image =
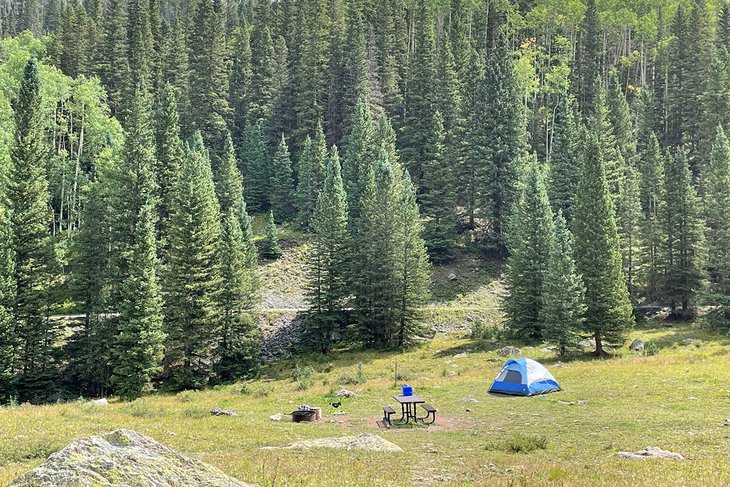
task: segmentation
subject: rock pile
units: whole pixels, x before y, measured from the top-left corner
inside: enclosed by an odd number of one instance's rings
[[[65,487],[118,486],[122,485],[132,487],[154,486],[161,487],[185,486],[220,487],[244,487],[251,486],[224,474],[214,467],[197,460],[184,456],[146,436],[131,430],[117,430],[100,436],[94,436],[75,441],[60,451],[51,455],[46,462],[15,480],[10,486],[17,487]]]
[[[685,460],[684,456],[678,453],[671,452],[657,447],[649,446],[638,452],[618,452],[617,455],[621,458],[636,460],[635,459],[641,460],[654,458],[659,459]]]

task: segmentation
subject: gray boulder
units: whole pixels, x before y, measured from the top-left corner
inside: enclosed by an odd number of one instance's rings
[[[266,449],[275,449],[279,448],[290,449],[334,448],[337,449],[374,451],[395,453],[402,452],[401,448],[393,443],[377,435],[366,433],[355,436],[349,436],[333,437],[305,440],[298,441],[286,447],[263,447]]]
[[[630,351],[643,351],[645,345],[643,341],[637,338],[633,341],[629,347]]]
[[[638,452],[618,452],[617,454],[620,458],[636,460],[651,459],[661,459],[682,460],[686,459],[683,455],[652,446],[648,446]]]
[[[506,346],[496,352],[498,353],[497,354],[503,357],[518,356],[522,355],[521,354],[521,350],[518,348],[511,346]]]
[[[219,470],[198,460],[184,456],[146,436],[131,430],[117,430],[100,436],[94,436],[75,441],[60,451],[51,455],[46,462],[16,479],[10,486],[17,487],[70,487],[113,486],[144,487],[149,486],[162,487],[185,486],[190,485],[210,487],[242,487],[251,486],[224,474]]]

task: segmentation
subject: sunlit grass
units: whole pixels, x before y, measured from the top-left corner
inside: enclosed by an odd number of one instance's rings
[[[118,428],[132,428],[180,451],[208,462],[242,480],[263,485],[393,485],[438,483],[464,485],[727,485],[730,481],[730,429],[722,426],[730,411],[730,343],[686,324],[672,328],[650,327],[637,329],[632,336],[658,344],[660,353],[648,357],[622,350],[617,358],[602,361],[586,357],[560,364],[540,347],[523,349],[523,353],[546,363],[566,391],[536,398],[497,398],[486,393],[503,360],[465,339],[439,338],[405,354],[352,352],[326,357],[313,356],[296,360],[300,367],[312,366],[311,386],[303,391],[292,377],[294,362],[280,363],[265,370],[263,379],[211,390],[148,397],[128,404],[114,402],[105,408],[79,402],[47,406],[0,409],[0,484],[4,485],[74,439]],[[382,430],[374,423],[405,381],[440,411],[436,427]],[[401,455],[337,451],[298,452],[287,450],[259,450],[262,446],[285,445],[295,440],[365,432],[377,433],[405,449]],[[687,462],[619,460],[615,455],[618,450],[638,450],[650,444],[687,455]],[[293,411],[301,403],[324,407],[325,419],[317,424],[273,423],[268,416]],[[359,396],[342,401],[346,416],[332,416],[335,411],[330,405],[342,379]],[[239,417],[211,417],[208,411],[215,406],[237,409]],[[544,436],[546,448],[512,454],[517,449]],[[699,341],[686,345],[681,342],[688,337]],[[584,404],[560,404],[579,400],[589,401]],[[511,448],[494,448],[489,445],[507,445]]]

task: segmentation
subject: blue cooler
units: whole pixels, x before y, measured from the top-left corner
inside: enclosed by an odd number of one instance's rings
[[[402,395],[405,396],[412,396],[413,394],[413,389],[411,386],[407,385],[403,385],[402,388]]]

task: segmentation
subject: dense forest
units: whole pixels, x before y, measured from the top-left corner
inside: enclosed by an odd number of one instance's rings
[[[294,225],[309,235],[306,343],[326,354],[340,341],[372,347],[405,347],[423,325],[418,311],[428,298],[430,268],[469,250],[490,259],[506,259],[506,333],[524,340],[549,340],[565,355],[586,335],[595,339],[597,355],[605,354],[603,345],[620,343],[634,321],[634,308],[643,304],[667,305],[676,317],[693,317],[698,305],[709,306],[711,323],[722,328],[730,315],[730,146],[730,6],[708,0],[426,0],[86,0],[1,0],[0,15],[0,397],[40,402],[85,394],[114,394],[130,400],[157,387],[175,391],[254,376],[258,371],[259,335],[257,260],[278,258],[277,224]],[[68,330],[56,316],[73,312],[84,316],[80,326]],[[251,214],[266,221],[265,237],[255,246]]]

